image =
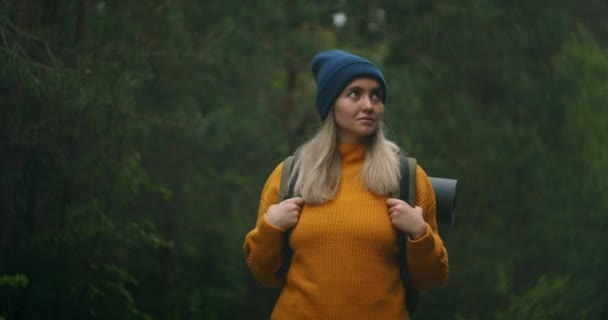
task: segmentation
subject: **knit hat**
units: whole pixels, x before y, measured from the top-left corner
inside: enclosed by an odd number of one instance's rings
[[[326,118],[335,101],[342,91],[354,78],[369,77],[378,81],[381,87],[382,93],[382,101],[385,102],[387,93],[385,80],[380,69],[371,62],[359,56],[340,50],[330,50],[318,53],[313,58],[310,67],[316,81],[317,87],[317,91],[316,106],[320,115],[322,120]]]

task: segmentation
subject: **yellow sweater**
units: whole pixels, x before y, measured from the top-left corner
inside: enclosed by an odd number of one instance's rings
[[[321,205],[304,205],[299,222],[294,228],[290,238],[293,256],[286,279],[277,279],[275,273],[281,265],[281,252],[283,244],[283,231],[265,222],[263,217],[269,206],[278,202],[278,193],[283,165],[279,164],[269,177],[262,192],[256,227],[246,235],[244,246],[246,261],[251,271],[260,282],[268,286],[284,286],[272,314],[272,319],[282,320],[341,319],[349,320],[364,319],[409,319],[404,301],[405,292],[400,279],[398,261],[397,233],[390,223],[386,202],[389,196],[378,196],[364,189],[360,176],[364,163],[365,147],[355,144],[340,144],[341,172],[340,184],[334,199]],[[427,234],[416,241],[407,238],[407,254],[409,273],[415,288],[421,290],[444,286],[448,276],[448,255],[441,239],[438,235],[435,214],[435,196],[427,176],[421,167],[416,168],[416,189],[417,205],[423,208],[425,219],[429,226]]]

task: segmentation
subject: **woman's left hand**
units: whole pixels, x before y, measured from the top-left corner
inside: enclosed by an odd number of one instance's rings
[[[389,198],[387,201],[389,217],[390,217],[391,223],[394,227],[410,236],[412,240],[418,239],[427,233],[427,224],[423,217],[423,209],[417,206],[413,207],[403,200],[395,198]]]

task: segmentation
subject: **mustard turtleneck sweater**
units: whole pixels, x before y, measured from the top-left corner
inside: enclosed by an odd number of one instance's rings
[[[377,319],[388,320],[409,318],[404,302],[405,292],[400,279],[398,261],[397,231],[391,226],[386,202],[389,195],[379,196],[365,190],[359,175],[363,167],[365,155],[365,146],[357,144],[340,144],[339,148],[341,159],[341,175],[339,187],[333,200],[320,205],[304,205],[299,220],[290,237],[293,256],[286,279],[277,279],[275,273],[281,265],[281,252],[284,242],[284,231],[265,222],[264,216],[269,206],[278,202],[278,194],[283,164],[279,164],[269,177],[262,192],[256,227],[246,235],[244,245],[246,261],[253,275],[262,283],[268,286],[284,286],[270,318],[279,320],[316,319]],[[417,205],[423,208],[425,219],[428,225],[427,234],[415,241],[407,237],[407,254],[409,273],[415,287],[420,290],[443,286],[448,278],[448,254],[438,233],[435,215],[435,198],[428,177],[419,165],[416,169],[416,189]]]

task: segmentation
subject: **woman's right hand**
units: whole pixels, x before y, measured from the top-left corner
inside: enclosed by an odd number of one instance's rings
[[[287,230],[293,227],[297,224],[302,208],[304,204],[304,199],[300,197],[294,197],[285,200],[277,204],[271,205],[265,215],[266,222],[270,224],[283,230]]]

